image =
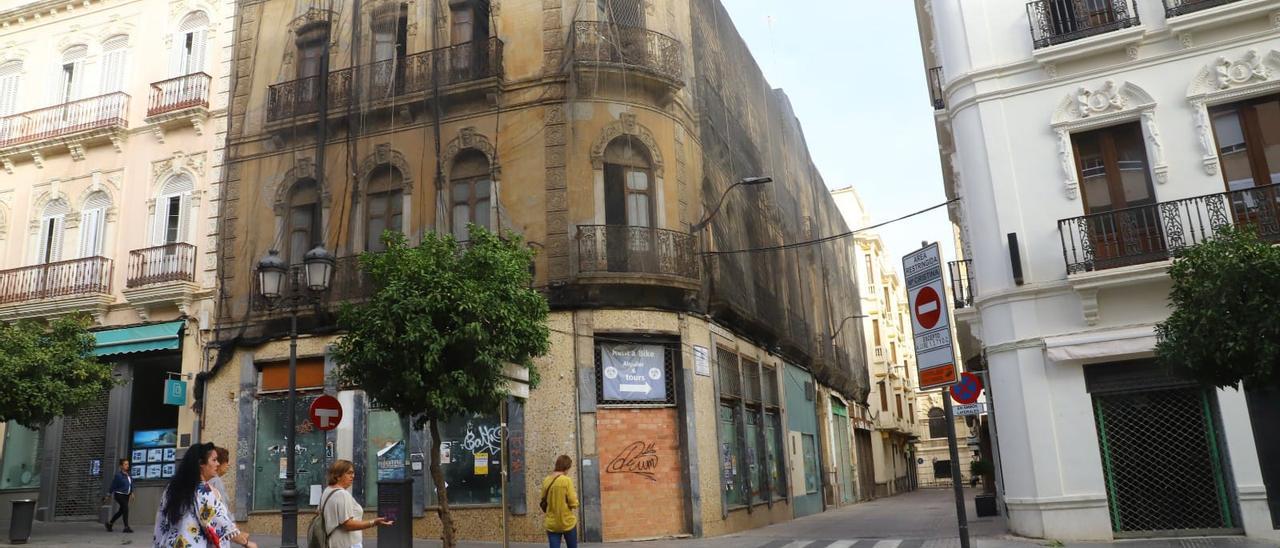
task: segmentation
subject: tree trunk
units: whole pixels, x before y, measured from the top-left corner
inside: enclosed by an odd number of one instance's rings
[[[441,440],[438,420],[433,418],[429,421],[432,442],[430,472],[437,495],[437,513],[442,525],[442,548],[456,548],[456,531],[449,508],[447,490],[443,487],[445,483],[440,461],[441,457],[440,449],[441,445]]]

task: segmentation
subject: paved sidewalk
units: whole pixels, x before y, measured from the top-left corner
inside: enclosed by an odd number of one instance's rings
[[[921,491],[853,505],[761,528],[713,538],[627,542],[582,545],[614,548],[960,548],[950,490],[934,489]],[[1241,537],[1212,537],[1119,541],[1108,543],[1069,543],[1057,545],[1047,541],[1008,536],[1002,518],[973,518],[972,492],[966,492],[967,511],[970,518],[971,548],[1101,548],[1109,546],[1126,548],[1276,548],[1280,545]],[[101,524],[90,522],[36,522],[29,546],[92,548],[123,546],[151,546],[151,526],[139,527],[134,534],[106,533]],[[279,548],[279,537],[252,535],[262,548]],[[498,548],[500,543],[462,542],[459,548]],[[434,548],[440,545],[438,541],[418,539],[413,548]],[[8,522],[0,522],[0,546],[6,546]],[[545,543],[511,543],[512,548],[545,547]],[[377,548],[376,539],[365,542],[365,548]]]

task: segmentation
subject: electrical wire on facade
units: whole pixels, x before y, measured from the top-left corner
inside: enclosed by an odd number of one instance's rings
[[[858,234],[862,232],[875,229],[943,207],[959,200],[958,197],[887,221],[838,234],[816,239],[790,243],[782,245],[723,251],[714,251],[702,252],[706,255],[732,255],[736,254],[768,252],[810,246],[837,240]]]

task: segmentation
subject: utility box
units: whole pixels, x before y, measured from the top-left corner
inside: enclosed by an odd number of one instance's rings
[[[378,531],[378,546],[385,548],[412,548],[412,530],[413,480],[405,475],[405,442],[402,440],[385,447],[377,453],[378,516],[393,521],[393,525],[380,527]]]

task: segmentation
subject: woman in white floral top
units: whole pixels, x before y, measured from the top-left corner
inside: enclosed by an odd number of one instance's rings
[[[219,465],[218,456],[212,443],[191,446],[179,464],[173,478],[166,488],[157,513],[153,540],[155,548],[203,548],[216,545],[210,540],[216,538],[219,546],[227,547],[232,542],[251,548],[257,548],[257,544],[249,540],[248,534],[240,531],[217,494],[205,483],[215,476]]]

